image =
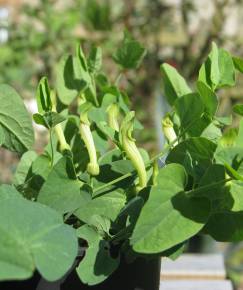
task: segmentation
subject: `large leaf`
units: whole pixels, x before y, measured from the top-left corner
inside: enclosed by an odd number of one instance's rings
[[[164,84],[164,88],[165,96],[167,99],[170,105],[173,105],[174,101],[178,98],[184,95],[191,93],[191,89],[188,86],[184,78],[179,74],[175,68],[170,65],[166,63],[165,63],[161,65],[160,70],[161,70]]]
[[[204,173],[207,168],[212,164],[213,159],[216,148],[216,144],[209,140],[205,138],[201,137],[193,137],[186,140],[180,143],[172,149],[168,156],[166,160],[167,163],[178,163],[184,166],[188,174],[192,175],[198,181]]]
[[[79,276],[83,283],[90,285],[94,285],[100,283],[106,279],[110,275],[115,271],[119,264],[119,256],[116,258],[111,257],[110,252],[109,243],[101,238],[97,232],[93,228],[88,226],[89,225],[84,225],[77,230],[77,234],[80,238],[85,239],[88,243],[88,248],[86,251],[85,256],[77,268],[77,272]]]
[[[184,169],[181,165],[175,164],[171,164],[160,170],[160,171],[157,177],[157,185],[152,188],[148,200],[142,210],[137,222],[131,238],[131,243],[135,251],[143,253],[159,253],[168,249],[180,243],[196,234],[203,227],[207,220],[210,212],[210,207],[209,202],[205,199],[198,199],[187,197],[184,191],[187,181],[187,177]]]
[[[34,140],[34,135],[31,120],[29,115],[20,97],[16,91],[8,85],[2,84],[0,87],[0,98],[1,102],[0,111],[0,132],[1,130],[0,139],[0,143],[4,147],[12,151],[16,151],[20,153],[23,153],[32,147]]]
[[[74,230],[70,226],[63,224],[62,216],[53,210],[43,205],[26,200],[18,197],[6,198],[2,197],[3,190],[0,191],[0,274],[0,280],[25,279],[30,278],[36,268],[45,279],[52,281],[59,279],[67,272],[72,265],[76,256],[78,247],[76,235]],[[13,191],[12,195],[17,194]]]
[[[80,188],[82,184],[79,180],[74,178],[74,176],[70,176],[71,169],[72,165],[69,157],[62,157],[53,168],[48,176],[46,181],[43,185],[39,193],[38,200],[39,202],[47,205],[61,213],[66,213],[74,210],[79,207],[83,200],[80,193]]]

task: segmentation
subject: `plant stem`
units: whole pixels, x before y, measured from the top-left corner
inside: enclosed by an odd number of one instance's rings
[[[54,151],[53,147],[52,132],[52,128],[50,128],[49,132],[50,136],[50,140],[51,152],[51,169],[53,167],[54,161]]]
[[[132,176],[132,175],[136,174],[136,170],[135,170],[131,172],[130,172],[119,177],[118,178],[111,181],[94,189],[94,193],[96,193],[106,188],[123,180],[127,178]],[[166,146],[160,153],[156,155],[152,158],[151,157],[150,161],[145,164],[146,168],[149,168],[154,161],[163,156],[164,156],[177,140],[173,140],[175,141],[169,145]]]
[[[198,188],[187,191],[186,194],[189,196],[194,196],[196,194],[202,192],[200,191],[204,191],[218,186],[218,185],[222,185],[232,180],[232,178],[229,178],[221,180],[220,181],[209,184],[204,186],[198,187]]]

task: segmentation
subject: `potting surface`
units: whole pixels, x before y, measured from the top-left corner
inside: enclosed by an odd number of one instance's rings
[[[161,281],[160,290],[227,290],[233,290],[232,283],[228,280],[226,280],[226,271],[225,269],[223,255],[219,254],[184,254],[175,261],[170,260],[165,258],[162,259],[161,272]]]

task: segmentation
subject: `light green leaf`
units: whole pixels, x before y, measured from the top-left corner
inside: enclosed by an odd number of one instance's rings
[[[227,86],[235,86],[235,71],[234,64],[232,58],[228,52],[223,49],[218,49],[214,42],[212,45],[212,50],[205,62],[200,68],[198,80],[202,82],[214,91],[217,89]]]
[[[110,275],[115,271],[119,264],[119,256],[116,258],[112,258],[110,254],[110,247],[108,242],[102,239],[95,230],[87,225],[84,225],[77,230],[77,235],[88,242],[88,248],[86,251],[85,256],[76,269],[79,276],[83,283],[90,285],[95,285],[102,282]]]
[[[157,185],[152,188],[148,200],[142,209],[131,238],[131,243],[134,250],[141,253],[159,253],[168,249],[182,242],[196,234],[203,227],[207,220],[210,212],[210,207],[209,202],[205,199],[199,199],[199,200],[187,197],[184,191],[187,181],[187,176],[183,167],[177,164],[171,164],[162,169],[161,169],[157,177]]]
[[[173,105],[174,101],[184,95],[189,94],[191,93],[191,89],[188,86],[184,78],[179,74],[175,68],[170,65],[166,63],[165,63],[160,66],[160,68],[162,75],[164,84],[164,88],[165,96],[167,99],[170,105]]]
[[[86,82],[80,78],[80,75],[76,72],[77,70],[77,58],[73,58],[73,57],[69,55],[65,55],[65,56],[61,58],[55,69],[55,76],[57,92],[59,98],[63,104],[68,105],[79,95],[80,91],[84,90],[87,86]]]
[[[32,147],[34,140],[34,134],[30,117],[20,97],[14,89],[8,85],[2,84],[0,87],[0,98],[1,102],[0,111],[0,126],[1,130],[0,139],[1,137],[0,143],[4,147],[12,151],[16,151],[20,153],[23,153]]]
[[[78,245],[75,231],[69,226],[63,224],[62,217],[58,213],[43,205],[31,202],[22,198],[8,198],[10,199],[1,200],[0,207],[0,280],[8,280],[25,279],[30,278],[36,268],[45,279],[52,281],[59,279],[67,272],[72,265],[77,254]]]
[[[24,183],[26,179],[27,175],[33,161],[36,159],[37,155],[34,151],[28,151],[22,155],[20,162],[19,162],[14,175],[13,183],[16,185],[20,185]]]
[[[78,179],[73,179],[73,176],[70,176],[69,167],[72,166],[68,157],[62,157],[52,169],[41,189],[38,196],[38,201],[50,207],[55,209],[59,212],[63,214],[74,210],[78,208],[83,201],[80,192],[80,188],[82,184]]]
[[[89,71],[92,73],[98,73],[101,68],[102,64],[102,51],[100,47],[95,47],[93,46],[90,51],[89,57],[88,59],[88,63]]]

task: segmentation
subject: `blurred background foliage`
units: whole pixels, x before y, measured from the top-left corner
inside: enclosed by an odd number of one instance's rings
[[[114,64],[112,56],[117,48],[121,45],[124,30],[128,31],[148,50],[143,62],[137,70],[123,70],[119,84],[121,88],[126,88],[133,107],[137,111],[137,116],[146,128],[139,137],[139,142],[152,154],[157,151],[163,144],[160,119],[167,110],[167,105],[162,95],[160,69],[160,63],[167,62],[176,67],[189,83],[196,78],[199,67],[210,50],[212,41],[238,55],[243,57],[243,32],[241,28],[243,23],[243,0],[237,0],[121,0],[18,0],[0,0],[0,82],[13,85],[23,97],[31,112],[35,112],[34,101],[37,84],[42,76],[48,76],[51,85],[55,86],[55,71],[61,56],[74,51],[76,43],[82,43],[83,48],[88,52],[92,45],[101,46],[103,53],[103,68],[114,81],[121,72]],[[233,245],[226,257],[230,276],[240,285],[242,281],[242,261],[243,251],[241,245]],[[222,102],[218,112],[220,116],[230,115],[232,105],[243,99],[243,80],[239,79],[237,88],[227,90],[227,95],[222,92],[218,92]],[[4,169],[0,178],[1,182],[7,182],[11,180],[11,174],[19,157],[4,151],[0,151],[0,164]],[[39,143],[36,149],[41,150],[43,144]],[[40,131],[37,136],[44,134]]]

